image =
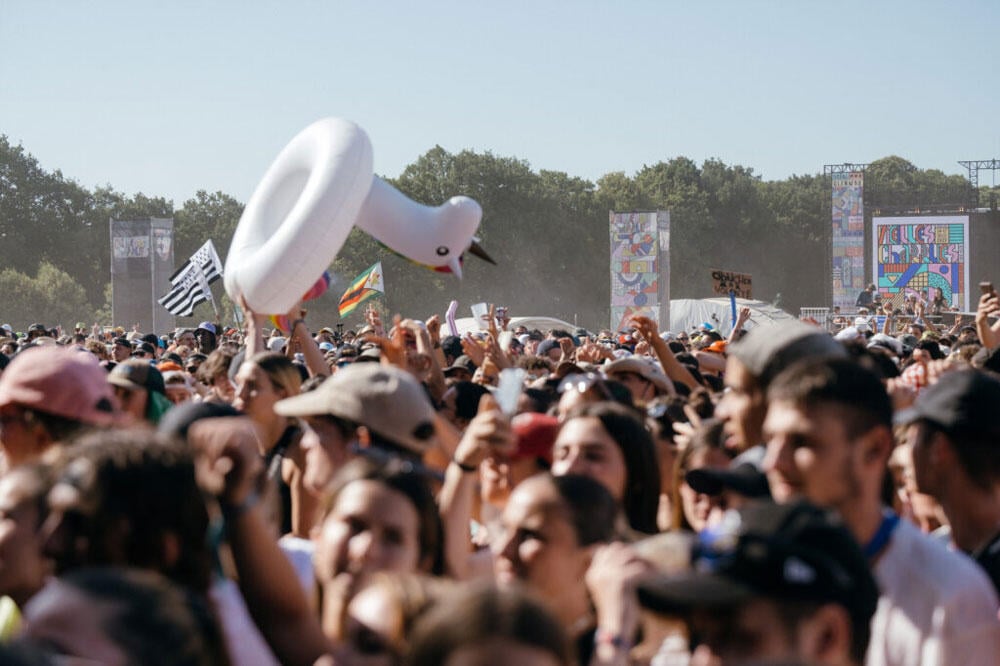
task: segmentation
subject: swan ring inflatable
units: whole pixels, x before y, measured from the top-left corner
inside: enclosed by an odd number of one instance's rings
[[[225,262],[224,281],[227,293],[236,301],[241,295],[254,312],[272,314],[285,313],[311,289],[339,252],[353,226],[357,226],[387,247],[417,263],[452,272],[461,277],[461,258],[466,249],[489,259],[476,245],[474,236],[483,214],[478,202],[459,195],[437,207],[427,207],[414,202],[373,174],[372,146],[365,132],[352,122],[334,117],[317,121],[298,134],[277,156],[250,198],[237,227]]]

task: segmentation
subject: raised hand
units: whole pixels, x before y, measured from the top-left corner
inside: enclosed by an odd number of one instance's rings
[[[566,337],[558,339],[558,341],[561,352],[560,362],[573,360],[575,351],[575,346],[572,339],[573,338]]]
[[[635,315],[630,320],[631,324],[636,330],[646,341],[651,343],[653,339],[659,337],[658,325],[653,319],[645,316]]]
[[[608,350],[600,345],[587,341],[582,344],[576,351],[576,357],[577,361],[597,364],[604,358],[609,355]]]
[[[478,341],[473,338],[468,333],[462,337],[461,342],[463,353],[470,358],[477,367],[481,367],[485,357],[485,350],[479,345]]]
[[[437,314],[435,314],[425,320],[426,329],[431,341],[432,345],[436,345],[440,344],[441,319]]]
[[[385,337],[385,331],[380,316],[371,303],[365,311],[365,321],[372,327],[374,334],[380,337]]]
[[[516,443],[509,419],[500,409],[494,397],[487,393],[481,399],[478,412],[466,429],[455,451],[454,458],[460,465],[468,467],[477,466],[487,457],[492,456],[505,458],[516,449]]]
[[[258,431],[249,417],[229,417],[225,418],[210,418],[199,420],[190,427],[188,438],[196,454],[196,472],[199,484],[205,491],[219,498],[225,505],[238,506],[245,502],[256,489],[264,469],[261,454],[263,446]]]
[[[512,366],[511,362],[507,354],[503,352],[496,338],[493,335],[487,334],[486,357],[493,362],[496,367],[501,370]]]

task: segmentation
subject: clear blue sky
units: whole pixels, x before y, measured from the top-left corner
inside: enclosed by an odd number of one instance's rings
[[[36,156],[45,169],[57,169],[87,187],[107,183],[124,192],[166,196],[179,206],[199,189],[222,190],[245,202],[273,157],[296,132],[319,117],[334,115],[355,119],[373,138],[376,171],[392,177],[436,143],[453,152],[469,149],[525,159],[535,168],[563,171],[593,180],[610,171],[633,173],[644,165],[684,155],[700,163],[709,156],[750,167],[767,180],[821,171],[823,163],[864,162],[895,153],[922,167],[964,174],[956,160],[1000,158],[999,2],[992,0],[941,2],[882,0],[824,2],[800,0],[766,2],[689,0],[481,2],[303,1],[184,2],[0,0],[0,132]]]

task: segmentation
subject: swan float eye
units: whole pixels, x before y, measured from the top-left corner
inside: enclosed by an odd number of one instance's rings
[[[444,246],[439,246],[436,250],[437,255],[440,256],[446,256],[450,253],[450,249],[448,247]]]

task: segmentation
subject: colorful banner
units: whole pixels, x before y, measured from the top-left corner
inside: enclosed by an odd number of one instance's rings
[[[969,312],[968,216],[900,217],[873,218],[873,264],[875,268],[876,284],[883,300],[891,300],[897,307],[902,306],[904,298],[912,294],[929,302],[935,300],[939,290],[948,306]]]
[[[660,323],[669,322],[669,211],[664,211],[637,213],[610,213],[611,266],[611,328],[616,331],[626,327],[630,318],[635,315],[647,316]]]
[[[864,227],[863,194],[864,173],[859,171],[854,172],[834,173],[832,177],[832,265],[833,305],[848,309],[853,309],[859,294],[865,287],[864,256]]]

